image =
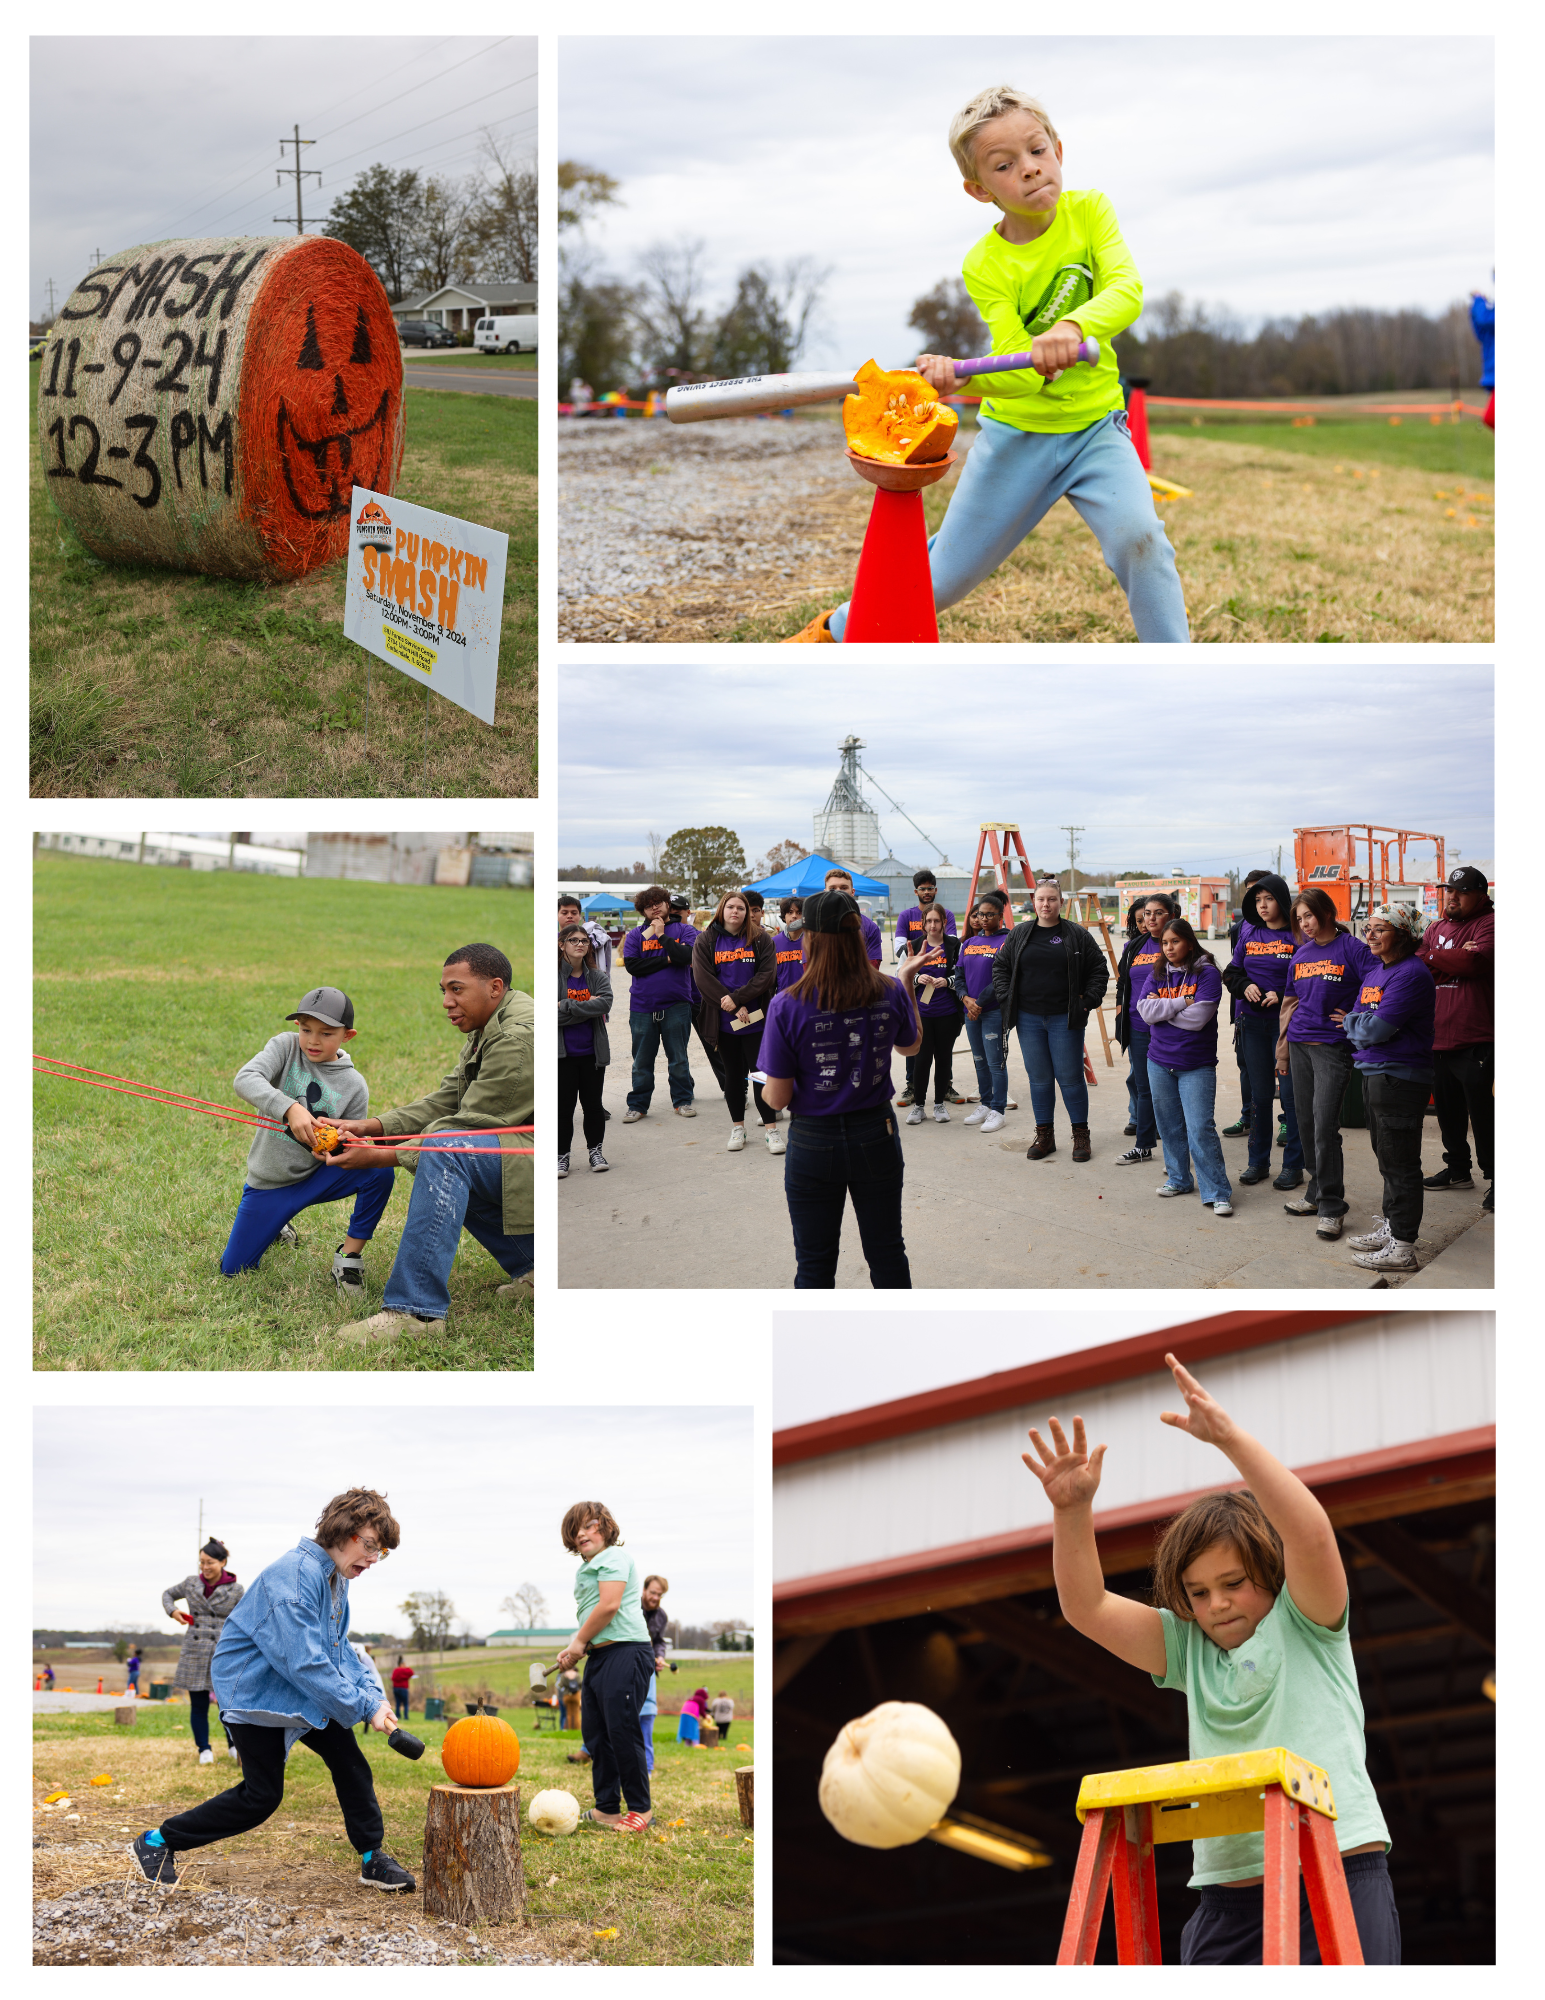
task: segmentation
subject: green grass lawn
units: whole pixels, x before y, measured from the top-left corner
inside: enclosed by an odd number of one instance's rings
[[[481,1647],[449,1653],[430,1668],[420,1667],[412,1688],[413,1712],[419,1716],[426,1691],[449,1701],[494,1699],[499,1703],[524,1699],[529,1689],[529,1665],[536,1660],[551,1669],[553,1654],[525,1649],[485,1654]],[[728,1652],[708,1660],[680,1659],[677,1673],[659,1676],[658,1701],[663,1715],[675,1716],[681,1702],[698,1686],[707,1687],[711,1698],[723,1691],[734,1697],[739,1715],[749,1716],[754,1698],[754,1655]],[[674,1734],[674,1718],[667,1732],[663,1719],[657,1734]],[[741,1741],[739,1718],[731,1742]],[[432,1672],[434,1687],[429,1690],[424,1683]],[[381,1661],[387,1649],[381,1648],[377,1658]]]
[[[348,1047],[378,1110],[424,1095],[455,1065],[462,1039],[442,1019],[437,982],[445,953],[477,939],[495,943],[511,957],[517,987],[531,991],[531,892],[433,889],[197,872],[39,854],[34,871],[35,1049],[239,1108],[230,1079],[267,1042],[310,985],[341,984],[355,1001],[357,1037]],[[40,1075],[34,1085],[35,1366],[40,1369],[529,1369],[534,1363],[531,1307],[492,1296],[503,1271],[465,1234],[451,1277],[452,1307],[443,1337],[364,1350],[340,1339],[352,1316],[330,1282],[331,1253],[344,1234],[347,1203],[319,1205],[296,1218],[301,1247],[274,1246],[257,1271],[226,1281],[217,1268],[241,1192],[250,1133],[239,1125]],[[378,1311],[412,1190],[404,1170],[366,1257],[370,1312]]]
[[[1387,419],[1324,419],[1296,428],[1289,421],[1235,422],[1215,417],[1198,425],[1187,420],[1171,421],[1150,411],[1151,434],[1213,439],[1230,444],[1262,446],[1308,454],[1317,458],[1420,468],[1451,479],[1491,481],[1494,477],[1494,434],[1471,417],[1434,424],[1427,418],[1406,416],[1396,424]]]
[[[575,1737],[535,1729],[535,1710],[505,1711],[521,1742],[522,1843],[529,1916],[538,1934],[611,1964],[750,1964],[752,1955],[752,1839],[738,1820],[732,1770],[752,1762],[753,1726],[738,1724],[730,1748],[711,1750],[676,1745],[673,1729],[657,1726],[653,1827],[648,1835],[618,1836],[583,1826],[567,1839],[539,1835],[525,1823],[524,1812],[539,1789],[568,1789],[585,1809],[593,1803],[589,1767],[568,1764]],[[34,1798],[65,1787],[83,1819],[71,1838],[102,1845],[102,1878],[123,1876],[123,1827],[139,1832],[239,1781],[222,1753],[213,1769],[196,1764],[185,1703],[140,1707],[133,1730],[116,1728],[110,1713],[39,1715],[34,1720]],[[178,1864],[194,1885],[203,1866],[232,1866],[281,1886],[287,1876],[301,1885],[296,1898],[358,1904],[354,1866],[329,1776],[319,1758],[299,1746],[288,1761],[284,1805],[264,1827]],[[426,1741],[426,1755],[416,1764],[396,1755],[375,1731],[361,1739],[383,1808],[387,1848],[417,1874],[420,1865],[428,1788],[445,1780],[438,1753],[448,1726],[413,1715],[410,1731]],[[57,1821],[38,1818],[38,1835],[46,1842],[67,1832]],[[309,1887],[318,1876],[337,1885],[318,1897]],[[93,1789],[88,1780],[106,1773],[114,1785]]]
[[[534,797],[537,791],[536,514],[537,420],[534,400],[406,388],[406,448],[397,491],[404,499],[503,531],[509,538],[495,724],[489,726],[448,701],[431,699],[426,775],[425,692],[380,660],[371,661],[368,753],[364,728],[368,655],[342,633],[345,564],[340,560],[292,584],[270,585],[101,562],[85,549],[53,504],[34,439],[31,454],[31,786],[34,796],[241,797],[343,796]]]

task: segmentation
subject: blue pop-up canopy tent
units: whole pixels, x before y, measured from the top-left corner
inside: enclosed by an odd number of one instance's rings
[[[606,893],[600,892],[584,900],[581,905],[583,915],[613,913],[632,908],[631,902]]]
[[[835,864],[819,855],[809,855],[769,878],[745,886],[754,888],[768,898],[788,896],[806,896],[822,889],[825,875]],[[851,870],[855,896],[889,898],[889,884]]]

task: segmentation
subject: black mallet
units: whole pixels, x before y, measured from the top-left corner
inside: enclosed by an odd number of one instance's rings
[[[387,1737],[388,1747],[398,1754],[416,1762],[425,1754],[425,1744],[421,1739],[399,1728],[394,1728]]]

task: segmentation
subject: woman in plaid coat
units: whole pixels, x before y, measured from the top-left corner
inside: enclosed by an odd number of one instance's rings
[[[212,1538],[198,1554],[198,1570],[162,1592],[164,1613],[187,1627],[172,1684],[189,1692],[190,1721],[200,1764],[213,1764],[209,1733],[211,1662],[226,1618],[237,1606],[245,1589],[224,1566],[229,1552],[224,1544]],[[233,1761],[241,1761],[227,1730],[228,1753]],[[175,1609],[177,1599],[186,1601],[187,1610]]]

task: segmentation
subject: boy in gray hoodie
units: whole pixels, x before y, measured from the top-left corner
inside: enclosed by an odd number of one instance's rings
[[[282,1123],[284,1131],[258,1130],[249,1151],[244,1191],[220,1267],[226,1277],[255,1267],[274,1241],[298,1242],[291,1219],[307,1206],[354,1196],[355,1203],[348,1234],[335,1253],[331,1274],[343,1295],[361,1299],[365,1290],[362,1253],[390,1198],[395,1172],[390,1166],[344,1171],[318,1150],[318,1124],[367,1116],[370,1090],[342,1045],[355,1036],[353,1002],[339,988],[313,988],[287,1018],[296,1023],[295,1031],[277,1035],[235,1075],[236,1092],[264,1115]]]

